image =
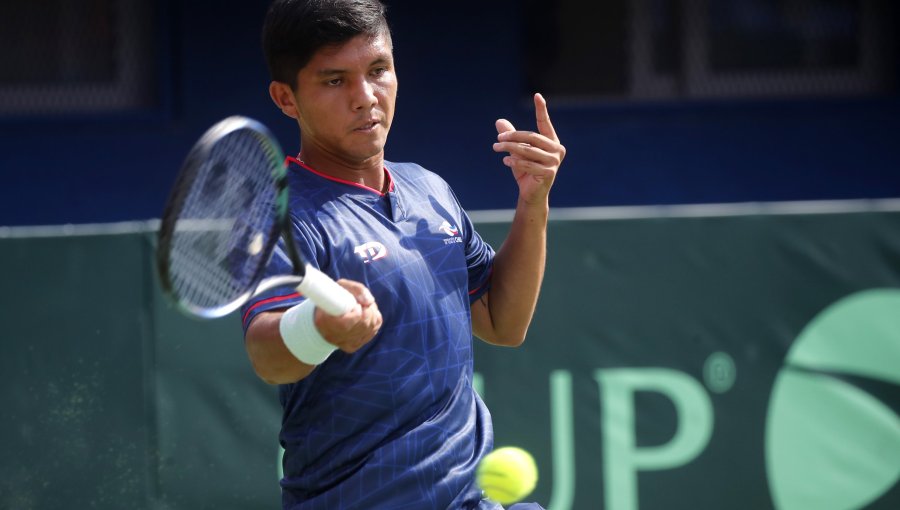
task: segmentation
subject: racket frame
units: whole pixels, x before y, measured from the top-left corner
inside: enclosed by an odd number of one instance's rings
[[[285,158],[273,135],[265,126],[255,120],[240,116],[232,116],[221,121],[209,129],[194,145],[184,162],[166,203],[160,224],[156,254],[156,266],[162,290],[181,311],[188,315],[208,319],[218,318],[233,312],[255,295],[280,286],[296,286],[302,282],[306,267],[301,258],[290,233],[288,209],[289,196]],[[263,143],[269,158],[273,182],[276,189],[273,210],[274,220],[261,252],[260,262],[254,270],[251,283],[245,291],[229,302],[215,307],[201,307],[182,298],[174,285],[170,267],[171,250],[179,216],[200,170],[209,157],[217,141],[238,130],[248,130]],[[284,237],[287,253],[292,263],[293,274],[277,276],[262,280],[265,269],[280,236]]]

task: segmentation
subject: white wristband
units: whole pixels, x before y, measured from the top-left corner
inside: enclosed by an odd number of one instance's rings
[[[325,361],[331,353],[337,350],[336,346],[328,342],[320,333],[315,325],[314,320],[316,305],[308,299],[287,310],[280,319],[279,328],[283,341],[288,350],[301,362],[311,365],[318,365]]]

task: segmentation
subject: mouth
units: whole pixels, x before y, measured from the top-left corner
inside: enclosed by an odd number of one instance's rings
[[[381,124],[380,120],[376,119],[373,119],[355,128],[354,131],[361,132],[365,133],[374,131],[379,124]]]

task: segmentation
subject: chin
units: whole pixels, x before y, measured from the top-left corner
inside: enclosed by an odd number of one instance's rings
[[[383,157],[385,143],[379,143],[377,144],[373,144],[368,147],[358,147],[356,151],[355,151],[360,158],[364,160],[373,158],[378,157]]]

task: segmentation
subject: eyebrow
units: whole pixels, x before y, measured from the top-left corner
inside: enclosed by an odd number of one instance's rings
[[[315,74],[322,76],[329,75],[342,74],[348,71],[346,69],[328,68],[321,69]],[[390,64],[394,61],[391,57],[387,56],[382,56],[370,62],[369,67],[376,66],[380,64]]]

